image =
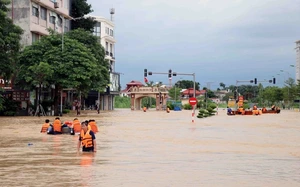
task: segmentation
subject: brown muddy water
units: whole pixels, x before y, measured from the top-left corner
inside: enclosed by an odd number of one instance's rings
[[[54,116],[48,117],[0,117],[1,144],[0,161],[0,186],[76,186],[83,187],[112,186],[181,186],[290,186],[300,186],[300,112],[284,111],[280,114],[265,114],[261,116],[227,116],[223,110],[219,111],[219,115],[204,119],[195,119],[195,123],[191,123],[191,111],[171,111],[171,113],[152,111],[144,112],[124,109],[98,114],[93,111],[86,112],[78,118],[82,121],[88,119],[96,119],[100,132],[96,134],[97,146],[97,153],[77,153],[76,147],[79,136],[63,135],[49,135],[40,133],[41,126],[46,118],[54,121]],[[76,116],[62,116],[62,121],[71,120]]]

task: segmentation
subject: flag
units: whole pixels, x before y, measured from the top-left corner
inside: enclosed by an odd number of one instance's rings
[[[144,77],[144,82],[147,83],[148,83],[148,81],[147,77]]]

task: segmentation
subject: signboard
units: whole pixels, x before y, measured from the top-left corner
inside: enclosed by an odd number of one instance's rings
[[[197,104],[197,99],[193,97],[188,99],[190,100],[189,101],[190,105],[192,105],[193,106]]]
[[[4,89],[12,89],[12,82],[9,80],[4,80],[1,76],[0,78],[0,87]]]
[[[8,91],[4,93],[3,92],[3,96],[6,98],[11,98],[16,101],[29,101],[30,97],[30,95],[29,91]]]
[[[119,91],[120,85],[120,75],[117,73],[110,73],[110,80],[111,84],[109,85],[110,87],[110,91],[117,92]]]

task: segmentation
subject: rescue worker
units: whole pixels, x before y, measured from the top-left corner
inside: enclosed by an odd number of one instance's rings
[[[74,133],[80,133],[81,131],[81,126],[80,121],[76,118],[74,118],[72,125],[73,123],[73,129]]]
[[[167,113],[170,113],[170,109],[171,108],[167,107]]]
[[[59,117],[56,117],[53,123],[53,130],[54,134],[62,134],[62,124]]]
[[[98,131],[98,128],[96,124],[95,120],[89,120],[89,122],[88,123],[91,129],[94,133],[95,135]]]
[[[47,132],[49,127],[50,127],[50,120],[48,119],[46,119],[44,124],[43,124],[40,132],[42,133],[46,133]]]
[[[81,125],[82,130],[81,131],[79,138],[78,144],[77,146],[77,150],[78,152],[81,146],[82,146],[82,151],[85,152],[96,152],[96,145],[95,134],[89,129],[88,128],[88,124],[86,122],[82,122]]]
[[[260,114],[258,108],[257,110],[257,106],[255,104],[253,107],[252,114],[255,115],[259,115]]]
[[[146,112],[147,108],[145,107],[143,107],[143,111]]]
[[[240,114],[244,115],[245,113],[245,109],[244,111],[243,107],[239,107],[238,110],[238,114]]]

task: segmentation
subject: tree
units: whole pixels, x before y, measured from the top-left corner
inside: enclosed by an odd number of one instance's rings
[[[226,87],[224,83],[222,81],[220,84],[220,87],[224,88],[223,89],[224,91]]]
[[[73,0],[72,3],[72,7],[70,13],[73,18],[79,18],[71,21],[71,26],[72,30],[79,28],[81,28],[87,31],[92,32],[95,24],[96,24],[96,22],[93,18],[89,17],[87,17],[85,18],[84,16],[94,11],[91,9],[91,5],[87,3],[87,0]]]
[[[170,89],[169,90],[169,94],[168,95],[174,100],[179,100],[180,96],[180,92],[182,89],[175,86]]]
[[[282,89],[281,89],[277,87],[273,87],[269,86],[267,87],[262,91],[261,96],[264,101],[267,101],[268,105],[275,104],[275,102],[277,102],[282,101],[283,97]]]
[[[32,87],[36,86],[35,82],[26,80],[33,80],[35,75],[29,74],[25,72],[31,67],[37,67],[36,65],[42,62],[48,63],[51,67],[48,68],[53,70],[53,74],[51,77],[48,73],[46,81],[51,85],[55,85],[54,106],[55,115],[59,114],[58,113],[58,92],[64,88],[74,88],[86,94],[93,86],[93,79],[101,70],[97,64],[97,60],[91,52],[91,51],[78,41],[65,37],[64,42],[64,48],[62,52],[62,39],[61,35],[52,33],[51,35],[45,36],[39,41],[30,46],[26,47],[21,55],[20,62],[20,72],[18,75],[18,81],[20,86],[28,85]]]
[[[190,80],[181,80],[179,81],[178,81],[174,84],[178,87],[182,87],[180,88],[185,89],[193,88],[194,84],[194,82]],[[198,90],[200,89],[200,84],[199,82],[195,82],[195,89]]]
[[[47,80],[49,80],[52,78],[54,71],[52,68],[52,66],[47,63],[41,62],[38,64],[33,64],[33,65],[28,67],[28,71],[23,72],[26,74],[24,76],[26,80],[26,82],[30,82],[33,85],[37,85],[39,86],[38,97],[37,105],[41,104],[40,99],[41,94],[41,90],[42,86],[50,85],[49,84]]]
[[[95,90],[100,91],[104,90],[106,86],[110,83],[109,66],[109,62],[105,58],[105,50],[98,40],[99,38],[93,35],[89,32],[82,29],[78,29],[70,31],[66,35],[66,36],[72,39],[74,39],[85,45],[88,49],[90,49],[97,61],[97,67],[98,71],[96,73],[91,79],[94,91]]]
[[[9,18],[7,16],[8,9],[7,6],[10,2],[9,0],[0,0],[0,60],[1,58],[0,75],[5,79],[3,80],[8,80],[12,78],[12,76],[15,72],[16,66],[18,59],[20,47],[20,42],[23,31],[21,28],[13,24],[12,20]]]

